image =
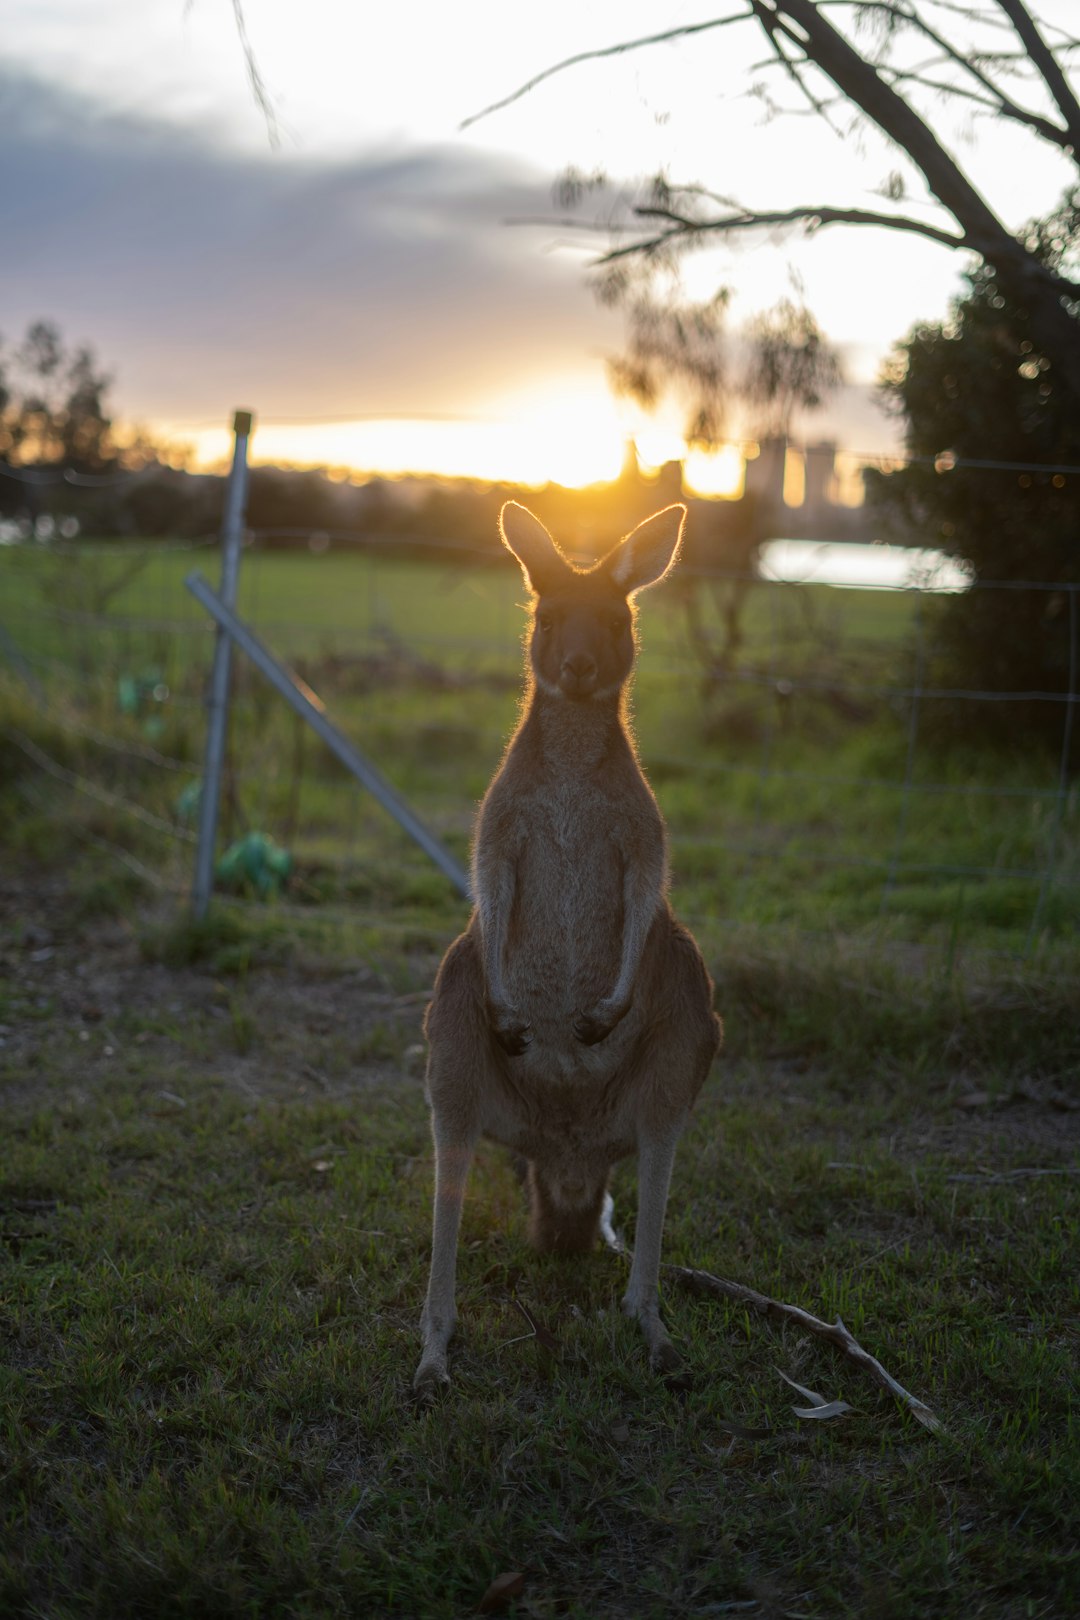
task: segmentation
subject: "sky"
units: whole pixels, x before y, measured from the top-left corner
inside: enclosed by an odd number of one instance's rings
[[[614,475],[630,432],[649,462],[680,453],[676,407],[651,420],[609,390],[605,360],[620,349],[620,315],[599,305],[587,282],[598,241],[559,222],[552,181],[568,164],[623,180],[658,169],[775,208],[813,200],[867,206],[897,160],[871,132],[840,139],[816,117],[771,118],[751,95],[761,36],[747,25],[572,68],[462,131],[460,124],[556,60],[724,10],[609,0],[515,8],[485,0],[391,8],[319,0],[245,0],[247,33],[273,111],[269,122],[253,94],[230,0],[5,0],[0,89],[5,154],[0,172],[0,334],[10,343],[37,317],[56,319],[69,342],[89,342],[113,377],[114,412],[213,461],[224,453],[233,408],[256,411],[255,453],[264,459],[573,483]],[[881,358],[915,321],[944,315],[964,262],[927,242],[883,232],[822,231],[811,241],[758,238],[690,260],[687,281],[695,293],[730,284],[734,324],[791,291],[793,275],[843,359],[849,385],[805,431],[871,452],[895,443],[896,428],[872,402]],[[961,160],[1012,225],[1053,205],[1068,175],[1023,134],[985,120],[957,132]],[[1076,0],[1045,0],[1043,15],[1066,17]]]

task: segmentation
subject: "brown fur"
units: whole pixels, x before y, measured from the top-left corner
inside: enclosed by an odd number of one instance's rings
[[[710,982],[697,946],[668,907],[665,832],[658,807],[638,764],[627,720],[626,684],[635,657],[632,593],[663,577],[677,554],[684,508],[671,508],[643,524],[590,572],[574,570],[533,516],[511,502],[502,513],[503,536],[521,562],[535,596],[523,717],[480,809],[473,860],[476,908],[466,931],[446,952],[427,1017],[428,1079],[436,1152],[436,1191],[432,1273],[423,1318],[424,1354],[414,1383],[424,1395],[446,1379],[446,1347],[453,1329],[456,1240],[465,1180],[475,1143],[484,1134],[527,1159],[531,1238],[537,1247],[568,1253],[590,1248],[596,1239],[611,1165],[631,1153],[639,1154],[638,1245],[623,1308],[640,1320],[654,1363],[669,1366],[675,1354],[659,1319],[657,1293],[660,1238],[674,1147],[721,1039]]]

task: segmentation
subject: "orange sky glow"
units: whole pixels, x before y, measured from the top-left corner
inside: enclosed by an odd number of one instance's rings
[[[616,480],[632,442],[642,471],[648,476],[673,459],[683,463],[683,486],[687,495],[738,500],[744,492],[746,464],[758,455],[758,443],[749,439],[721,443],[715,450],[689,449],[673,424],[642,417],[632,422],[612,403],[611,418],[576,415],[571,403],[554,416],[458,421],[404,419],[256,424],[250,450],[250,464],[324,469],[335,479],[415,476],[462,478],[540,488],[551,482],[574,489]],[[189,451],[193,470],[225,471],[233,449],[230,430],[223,426],[170,434],[172,441]],[[845,506],[862,504],[861,458],[838,450],[833,498]],[[788,449],[784,488],[786,504],[798,508],[804,497],[804,457],[794,442]]]
[[[713,453],[687,449],[673,414],[650,417],[612,397],[600,378],[574,378],[563,387],[551,383],[493,403],[489,412],[457,419],[394,418],[314,421],[257,420],[251,447],[252,463],[324,467],[341,476],[402,476],[410,474],[468,478],[540,488],[551,481],[573,489],[616,479],[632,438],[643,468],[656,468],[671,460],[683,461],[686,486],[693,493],[731,498],[741,495],[746,447],[728,443]],[[167,442],[190,448],[193,467],[210,470],[225,466],[232,450],[228,425],[187,427],[182,423],[155,424]]]

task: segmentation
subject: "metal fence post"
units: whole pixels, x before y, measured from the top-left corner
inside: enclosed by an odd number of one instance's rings
[[[231,659],[231,639],[221,628],[217,630],[209,696],[207,736],[199,808],[199,825],[192,901],[195,918],[200,921],[206,916],[212,891],[221,780],[227,729]],[[247,451],[253,423],[252,412],[239,410],[233,415],[234,449],[221,535],[222,551],[220,597],[231,608],[235,607],[246,510],[247,484]]]

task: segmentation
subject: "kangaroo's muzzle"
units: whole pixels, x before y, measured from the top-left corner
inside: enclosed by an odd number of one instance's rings
[[[565,659],[560,670],[559,685],[564,695],[573,698],[587,698],[596,689],[598,672],[596,661],[592,656],[584,653],[577,653]]]

